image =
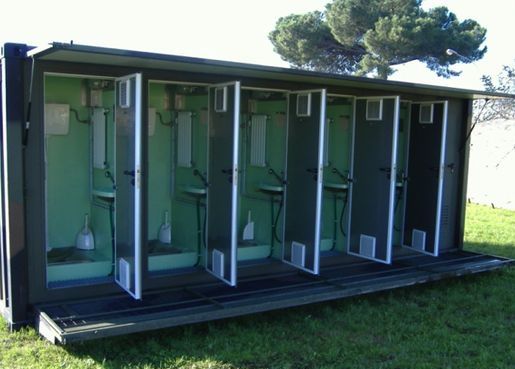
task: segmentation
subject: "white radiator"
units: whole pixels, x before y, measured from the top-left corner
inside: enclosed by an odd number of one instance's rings
[[[192,159],[192,112],[178,112],[177,145],[177,166],[182,167],[190,168],[192,165],[191,161]]]
[[[93,167],[99,169],[104,169],[106,165],[106,140],[104,108],[94,108],[91,120],[92,124],[93,134]]]
[[[252,166],[265,167],[266,163],[266,129],[267,115],[252,115],[251,122],[251,138],[250,159],[250,163]]]

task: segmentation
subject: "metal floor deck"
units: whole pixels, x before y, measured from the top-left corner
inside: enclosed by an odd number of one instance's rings
[[[238,287],[234,288],[221,283],[147,292],[140,301],[124,295],[85,300],[40,305],[36,306],[36,324],[40,333],[52,342],[66,343],[175,326],[230,317],[330,300],[437,280],[444,278],[497,269],[511,263],[509,259],[460,251],[443,254],[438,258],[420,255],[404,257],[394,261],[391,266],[367,261],[323,269],[320,277],[297,271],[280,274],[242,279],[238,283]]]

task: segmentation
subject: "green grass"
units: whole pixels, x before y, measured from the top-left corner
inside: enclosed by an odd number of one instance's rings
[[[478,368],[515,368],[515,268],[508,268],[501,271],[449,280],[332,302],[214,322],[88,342],[67,347],[54,346],[39,338],[32,327],[10,335],[4,326],[0,332],[0,368],[144,368],[247,369],[270,368]],[[467,211],[466,236],[467,248],[515,258],[515,212],[469,204]]]

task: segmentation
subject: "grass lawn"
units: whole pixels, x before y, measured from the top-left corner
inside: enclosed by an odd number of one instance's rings
[[[88,342],[67,347],[54,346],[41,339],[31,327],[10,335],[2,323],[0,330],[0,368],[196,368],[238,368],[252,369],[265,368],[460,368],[515,368],[515,268],[507,268],[501,271],[455,279],[325,303],[214,322]],[[469,204],[467,211],[466,241],[468,249],[515,258],[515,212]]]

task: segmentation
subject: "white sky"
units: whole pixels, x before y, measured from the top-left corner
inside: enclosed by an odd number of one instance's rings
[[[75,1],[69,0],[11,0],[2,6],[2,20],[0,24],[0,42],[18,42],[38,46],[54,41],[67,42],[73,40],[76,44],[80,44],[165,53],[278,66],[288,66],[274,51],[267,37],[279,17],[291,14],[323,9],[328,0],[148,0],[144,1],[100,0]],[[482,74],[497,74],[505,64],[511,65],[515,64],[515,45],[512,39],[515,8],[515,0],[490,0],[486,2],[474,0],[424,0],[424,8],[445,5],[456,13],[459,19],[472,18],[488,29],[486,44],[489,50],[483,60],[471,65],[457,65],[457,69],[464,70],[461,78],[441,79],[418,63],[402,66],[391,79],[468,88],[481,88],[479,79]]]

